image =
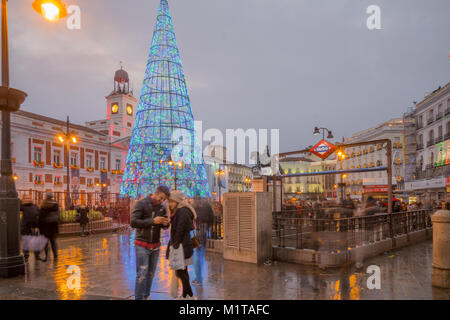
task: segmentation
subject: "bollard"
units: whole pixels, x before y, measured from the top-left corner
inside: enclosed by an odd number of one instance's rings
[[[431,217],[433,224],[433,264],[432,285],[436,287],[445,288],[450,288],[450,211],[446,210],[439,210]]]

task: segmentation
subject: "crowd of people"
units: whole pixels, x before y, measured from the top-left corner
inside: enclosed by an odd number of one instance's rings
[[[47,240],[44,250],[45,254],[44,258],[40,257],[40,252],[36,251],[34,252],[36,259],[45,262],[48,260],[49,254],[49,246],[50,244],[55,261],[58,257],[56,239],[56,235],[58,234],[60,218],[59,209],[59,205],[53,198],[53,193],[47,192],[44,200],[40,207],[35,204],[30,196],[25,196],[22,200],[20,210],[22,212],[21,227],[21,236],[28,236],[40,234],[44,236]],[[28,261],[30,253],[28,250],[24,249],[24,255],[25,261]]]
[[[298,200],[294,202],[289,200],[285,201],[283,205],[283,211],[292,213],[301,218],[332,218],[333,213],[340,212],[341,217],[371,216],[371,215],[387,213],[388,209],[388,199],[376,199],[371,196],[362,201],[358,199],[352,199],[349,195],[345,199],[336,201],[334,200]],[[436,201],[422,201],[408,203],[398,198],[393,198],[392,203],[392,213],[401,212],[445,208],[450,208],[450,203],[439,203]]]

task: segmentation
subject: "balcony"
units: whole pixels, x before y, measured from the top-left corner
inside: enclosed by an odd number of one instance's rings
[[[421,170],[421,167],[417,168],[415,174],[415,180],[431,179],[435,178],[446,177],[450,174],[450,165],[437,166],[430,164],[428,164],[425,170]]]
[[[417,130],[424,128],[423,127],[423,123],[421,122],[420,121],[417,125]]]
[[[435,140],[435,144],[439,143],[443,141],[443,136],[441,135],[442,136],[438,136]]]
[[[427,147],[433,146],[435,143],[435,139],[430,139],[427,143]]]
[[[439,112],[436,116],[436,120],[435,118],[436,121],[441,119],[441,117],[442,119],[444,115],[443,112]]]
[[[427,125],[429,125],[433,123],[434,121],[434,117],[432,117],[427,120]]]
[[[422,144],[418,144],[416,148],[417,151],[422,150],[424,149],[424,145]]]
[[[446,115],[450,114],[450,107],[448,107],[445,112],[445,116]]]
[[[445,133],[444,140],[449,140],[450,138],[450,132],[446,134]]]

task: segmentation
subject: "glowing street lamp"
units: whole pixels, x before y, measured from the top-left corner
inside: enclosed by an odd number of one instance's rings
[[[215,172],[215,175],[218,176],[219,190],[219,201],[221,204],[221,179],[224,174],[225,176],[225,171],[220,169]]]
[[[167,163],[169,166],[173,166],[174,168],[174,180],[175,190],[177,190],[177,179],[178,181],[177,174],[177,167],[180,169],[182,169],[184,165],[181,161],[177,162],[173,161],[170,155],[169,156]],[[162,160],[160,160],[161,165],[163,163],[165,162]]]
[[[76,144],[79,142],[78,141],[77,137],[73,135],[70,131],[70,123],[69,116],[67,117],[66,128],[66,132],[63,133],[58,135],[57,138],[61,143],[67,142],[66,145],[67,152],[68,158],[69,159],[70,158],[70,143]],[[66,190],[67,194],[66,199],[66,209],[70,208],[71,203],[70,192],[70,169],[69,160],[67,161],[67,185]]]
[[[36,0],[32,5],[35,11],[42,15],[45,19],[49,21],[54,22],[58,20],[67,16],[67,10],[66,5],[59,0]]]

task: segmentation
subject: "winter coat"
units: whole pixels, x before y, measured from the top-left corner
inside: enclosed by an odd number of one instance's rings
[[[179,204],[171,218],[171,222],[170,239],[166,253],[166,257],[169,258],[170,246],[174,246],[176,249],[182,243],[185,259],[191,258],[193,254],[193,243],[191,237],[190,231],[194,229],[194,222],[197,216],[194,208],[186,203],[183,202]]]
[[[79,215],[79,220],[80,226],[87,225],[89,222],[88,214],[89,210],[90,209],[84,208],[79,208],[77,211]]]
[[[167,217],[167,213],[164,206],[160,205],[158,206],[154,206],[150,197],[146,197],[138,202],[134,208],[131,217],[131,227],[136,229],[136,235],[135,239],[139,241],[143,241],[149,243],[159,243],[160,239],[161,229],[167,229],[168,227],[164,227],[161,225],[154,225],[153,221],[156,216]]]
[[[59,224],[60,219],[59,212],[59,204],[52,200],[45,200],[42,204],[39,211],[39,225],[40,233],[44,235],[48,238],[50,238],[57,234],[58,234]]]
[[[37,228],[38,226],[39,208],[34,204],[30,202],[31,203],[25,203],[21,204],[20,209],[21,212],[22,210],[22,218],[20,226],[21,226],[21,235],[31,235],[34,228]]]

